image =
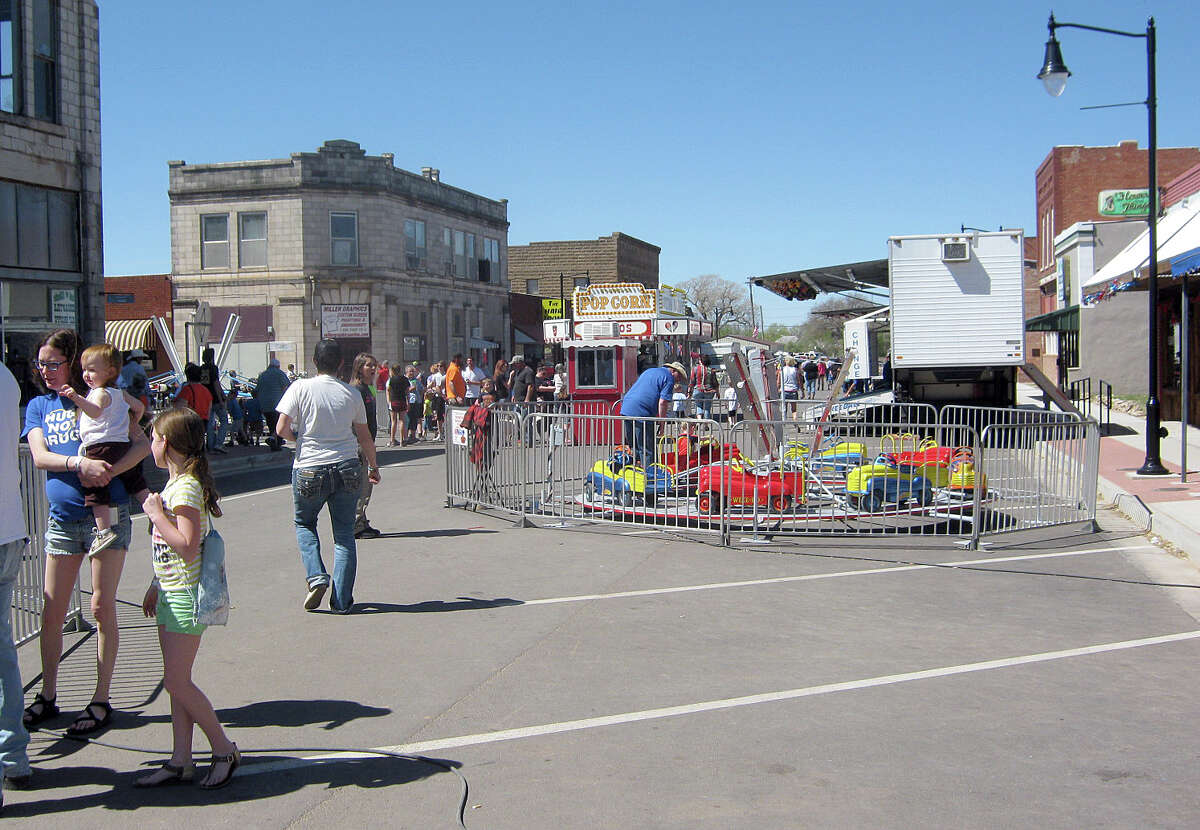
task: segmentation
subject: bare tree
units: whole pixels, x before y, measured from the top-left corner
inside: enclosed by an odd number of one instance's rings
[[[707,320],[712,321],[714,329],[714,338],[721,337],[721,326],[729,324],[750,324],[750,312],[746,289],[742,286],[724,279],[715,274],[704,274],[688,280],[677,286],[687,293],[694,311]]]

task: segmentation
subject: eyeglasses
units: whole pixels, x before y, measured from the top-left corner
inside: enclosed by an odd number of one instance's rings
[[[33,362],[35,367],[41,370],[45,370],[56,371],[69,362],[67,361],[48,361],[34,360]]]

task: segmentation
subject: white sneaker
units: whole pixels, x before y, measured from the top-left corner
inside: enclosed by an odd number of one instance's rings
[[[97,530],[95,536],[89,549],[88,556],[93,557],[114,544],[118,538],[116,532],[110,528],[101,530]]]

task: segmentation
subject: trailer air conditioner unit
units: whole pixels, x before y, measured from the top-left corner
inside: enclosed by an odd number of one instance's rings
[[[611,339],[619,337],[619,323],[610,321],[603,322],[585,322],[580,325],[580,333],[583,338],[588,339]]]
[[[953,262],[969,261],[970,257],[970,245],[969,241],[963,240],[944,240],[941,244],[941,257],[942,261]]]

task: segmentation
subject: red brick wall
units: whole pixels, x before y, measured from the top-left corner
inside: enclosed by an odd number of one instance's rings
[[[1040,238],[1038,264],[1039,273],[1043,276],[1053,271],[1053,237],[1076,222],[1099,219],[1097,201],[1101,190],[1146,188],[1147,179],[1148,150],[1138,148],[1136,141],[1125,141],[1115,146],[1103,147],[1066,146],[1053,148],[1038,168],[1035,179],[1037,218],[1036,235]],[[1200,148],[1159,148],[1157,156],[1157,180],[1160,187],[1200,163]],[[1052,212],[1052,221],[1048,223],[1045,217]]]
[[[106,296],[105,307],[105,320],[149,319],[152,315],[166,318],[168,330],[173,330],[172,311],[172,287],[170,276],[165,274],[117,277],[105,277],[104,288]],[[112,302],[112,295],[133,295],[133,303]]]
[[[1163,207],[1168,207],[1189,196],[1200,193],[1200,164],[1197,164],[1179,176],[1169,182],[1163,187],[1162,200]]]

